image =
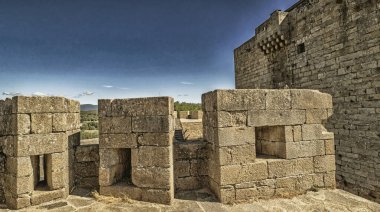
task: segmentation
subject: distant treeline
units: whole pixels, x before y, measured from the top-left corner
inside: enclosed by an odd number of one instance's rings
[[[174,102],[175,111],[194,111],[201,110],[201,104],[199,103],[190,103],[175,101],[177,102]]]
[[[81,117],[81,121],[82,123],[85,122],[91,122],[96,121],[97,123],[98,119],[98,114],[97,110],[93,110],[91,111],[81,111],[80,113]]]

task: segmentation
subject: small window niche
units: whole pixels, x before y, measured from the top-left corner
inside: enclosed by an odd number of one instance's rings
[[[286,158],[286,152],[285,131],[285,127],[283,126],[273,126],[267,127],[258,127],[255,129],[256,137],[256,153],[258,158],[261,157],[269,156],[279,158]]]
[[[132,185],[131,173],[132,173],[131,153],[131,149],[129,148],[120,148],[122,149],[118,149],[119,164],[116,164],[113,168],[115,172],[114,178],[113,180],[114,184],[119,184]]]
[[[36,156],[31,156],[31,160],[33,168],[33,174],[34,190],[45,191],[51,190],[50,189],[47,182],[48,182],[47,163],[47,156],[49,155],[34,155]]]
[[[300,54],[305,52],[306,50],[305,45],[306,44],[302,43],[298,45],[297,46],[297,53]]]

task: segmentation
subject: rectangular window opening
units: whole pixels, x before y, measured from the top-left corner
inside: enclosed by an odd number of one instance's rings
[[[118,149],[119,161],[121,162],[113,167],[117,170],[115,170],[115,174],[113,182],[116,182],[113,184],[120,183],[121,183],[129,185],[133,185],[132,183],[131,172],[132,174],[131,155],[131,149],[128,148]]]
[[[258,158],[262,157],[281,158],[285,158],[286,151],[285,134],[285,127],[283,126],[272,126],[270,127],[259,127],[255,128],[256,142],[256,153]]]
[[[47,164],[47,155],[37,155],[35,156],[31,156],[31,159],[33,168],[34,186],[34,190],[40,190],[45,191],[50,190],[48,185],[48,181]]]
[[[305,52],[305,45],[306,44],[302,43],[297,46],[297,50],[298,54],[300,54],[304,52]]]

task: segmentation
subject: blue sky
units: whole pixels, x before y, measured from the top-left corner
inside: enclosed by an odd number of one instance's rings
[[[64,0],[0,0],[0,92],[19,92],[24,95],[43,94],[64,96],[77,99],[84,103],[96,103],[99,98],[124,98],[154,96],[171,96],[180,101],[199,102],[202,93],[219,88],[234,88],[233,50],[254,35],[254,29],[269,17],[272,12],[277,9],[286,10],[298,0],[190,0]],[[3,94],[0,98],[8,97]]]

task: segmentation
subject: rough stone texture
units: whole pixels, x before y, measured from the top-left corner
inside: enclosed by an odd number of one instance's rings
[[[313,188],[335,188],[334,180],[332,176],[335,171],[335,155],[332,147],[334,136],[325,129],[322,124],[332,114],[327,112],[332,109],[332,99],[330,95],[313,90],[274,90],[245,89],[241,90],[217,90],[202,95],[202,105],[205,112],[203,121],[204,131],[204,138],[207,143],[207,181],[210,188],[222,203],[233,203],[263,198],[282,197],[289,197],[301,194]],[[186,176],[189,172],[188,166],[190,162],[186,160],[178,161],[178,176]],[[316,118],[315,111],[325,111],[324,117]],[[187,184],[193,184],[190,177]],[[314,114],[309,116],[309,123],[306,114]]]
[[[99,100],[99,132],[100,136],[99,141],[99,177],[100,193],[104,195],[117,197],[124,196],[132,199],[169,204],[174,200],[173,154],[174,120],[173,114],[174,110],[174,102],[172,98],[168,97],[154,97],[152,98],[124,99],[106,100]]]
[[[202,120],[181,119],[180,121],[181,123],[182,128],[181,128],[184,140],[187,141],[198,141],[203,139],[203,127]]]
[[[198,142],[191,141],[193,142],[175,142],[174,145],[173,159],[174,161],[174,172],[175,192],[198,189],[202,188],[206,186],[205,179],[207,176],[207,149],[206,142],[202,141],[196,141]]]
[[[201,111],[191,111],[190,114],[191,119],[202,119],[203,117],[203,112]]]
[[[181,119],[185,119],[189,118],[190,112],[191,111],[177,111],[178,118]]]
[[[73,179],[69,176],[73,167],[69,161],[70,155],[75,147],[79,142],[79,102],[59,97],[28,97],[20,96],[0,102],[0,118],[1,122],[0,133],[0,202],[6,204],[9,209],[17,209],[50,201],[59,198],[65,198],[73,185]],[[61,117],[71,117],[69,118],[54,118]]]
[[[93,144],[91,145],[81,145],[76,147],[75,154],[75,163],[74,167],[75,179],[75,183],[76,187],[83,188],[98,189],[99,177],[99,144]]]
[[[380,71],[380,22],[380,5],[378,0],[370,1],[341,0],[337,1],[321,0],[301,0],[293,7],[284,12],[280,11],[275,11],[268,20],[256,28],[256,35],[245,43],[235,50],[235,80],[237,89],[260,88],[296,88],[317,89],[333,96],[334,114],[327,124],[327,129],[335,134],[337,177],[340,187],[355,194],[380,202],[379,172],[380,138],[379,134],[380,122]],[[301,94],[295,92],[291,94],[295,99],[309,100],[292,104],[293,108],[303,107],[311,108],[320,107],[325,97],[318,94],[318,99],[314,92]],[[306,123],[311,124],[319,123],[330,115],[331,111],[321,110],[309,110],[306,114]]]
[[[87,190],[76,190],[75,195],[71,195],[65,200],[54,200],[45,204],[28,208],[20,211],[113,211],[150,211],[154,212],[167,211],[219,211],[224,212],[259,211],[257,212],[266,211],[340,211],[344,212],[355,211],[364,211],[375,212],[380,210],[380,205],[341,190],[321,190],[317,192],[312,192],[290,199],[284,199],[260,200],[249,203],[243,204],[225,205],[214,201],[215,199],[208,191],[204,190],[188,191],[179,193],[171,206],[137,201],[122,201],[127,196],[120,196],[120,198],[113,198],[112,201],[103,196],[97,199],[89,197],[85,195],[91,192]],[[238,192],[237,195],[244,194],[254,193],[255,189]],[[118,194],[128,194],[137,192],[130,192],[123,187]],[[154,193],[153,197],[162,197],[158,193]],[[259,190],[264,193],[267,190]],[[151,196],[146,194],[146,197]]]

